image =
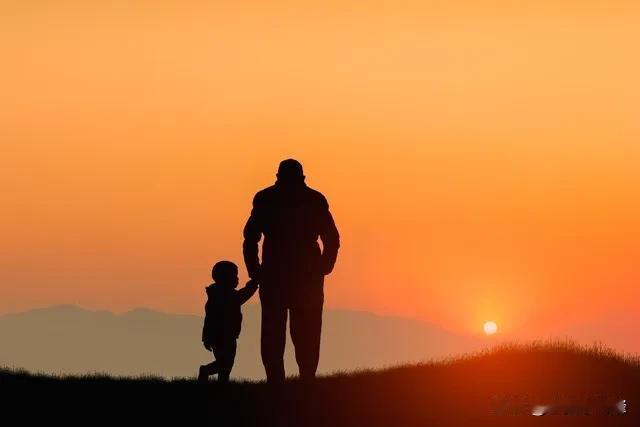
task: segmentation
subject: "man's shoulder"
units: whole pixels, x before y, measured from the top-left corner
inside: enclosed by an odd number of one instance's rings
[[[328,205],[328,203],[326,197],[319,191],[307,186],[306,190],[308,197],[312,199],[322,205]]]
[[[263,195],[271,194],[277,189],[276,185],[272,185],[262,189],[256,193],[256,196]]]
[[[273,199],[278,197],[278,193],[282,190],[276,185],[272,185],[257,192],[254,197],[254,204],[259,204],[268,203]],[[308,186],[304,186],[304,189],[302,193],[306,199],[314,202],[321,206],[329,206],[326,197],[319,191],[312,188]]]
[[[263,200],[271,198],[274,194],[276,189],[274,184],[271,186],[267,187],[257,192],[254,197],[254,202],[259,202]]]

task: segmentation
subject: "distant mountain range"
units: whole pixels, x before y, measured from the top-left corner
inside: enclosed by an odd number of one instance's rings
[[[91,311],[69,305],[63,305],[0,316],[0,365],[54,374],[81,374],[95,372],[126,376],[148,374],[166,377],[194,376],[199,365],[208,362],[212,356],[201,347],[202,318],[198,316],[168,314],[140,308],[118,316],[108,311]],[[320,368],[321,373],[383,367],[454,355],[480,349],[485,342],[476,338],[459,336],[424,322],[396,317],[380,316],[364,312],[340,310],[325,310]],[[256,304],[244,308],[243,332],[239,341],[236,362],[232,375],[237,378],[264,379],[264,374],[260,359],[259,343],[260,309]],[[286,364],[288,374],[297,374],[290,342],[288,337]]]

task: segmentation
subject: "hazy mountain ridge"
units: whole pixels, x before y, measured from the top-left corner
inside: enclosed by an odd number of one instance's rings
[[[132,375],[151,374],[169,377],[194,375],[198,365],[208,361],[211,356],[202,347],[200,337],[203,318],[193,315],[168,314],[147,309],[136,309],[119,315],[106,311],[89,311],[73,305],[63,305],[0,316],[0,365],[50,373],[80,374],[91,372],[103,372],[115,375]],[[479,349],[483,343],[480,339],[459,336],[432,325],[415,320],[347,310],[326,310],[324,315],[323,342],[320,371],[324,373],[365,368],[374,368],[447,356]],[[243,330],[238,346],[238,355],[233,373],[235,377],[262,379],[264,375],[260,360],[259,343],[260,311],[258,305],[249,305],[244,310]],[[289,338],[285,360],[288,374],[297,374]]]

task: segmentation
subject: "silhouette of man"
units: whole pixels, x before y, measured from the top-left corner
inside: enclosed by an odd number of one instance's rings
[[[254,198],[252,211],[244,229],[243,253],[249,276],[261,283],[259,294],[262,308],[261,331],[261,354],[268,382],[282,382],[285,378],[283,357],[285,348],[287,315],[290,317],[290,333],[301,378],[315,378],[319,358],[322,318],[324,277],[333,270],[339,247],[339,235],[324,195],[306,185],[302,166],[297,160],[289,159],[280,163],[275,184],[257,193]],[[261,264],[258,255],[258,244],[264,234]],[[319,247],[318,238],[322,239],[323,251]]]

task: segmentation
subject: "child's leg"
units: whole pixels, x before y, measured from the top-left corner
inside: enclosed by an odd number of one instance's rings
[[[236,352],[236,348],[237,344],[235,339],[227,342],[221,343],[214,348],[214,354],[216,358],[217,365],[218,381],[221,382],[228,382],[231,371],[234,363]]]
[[[214,375],[214,374],[218,373],[219,368],[219,364],[217,360],[209,364],[201,366],[201,372],[207,375],[208,376]]]
[[[219,363],[215,361],[209,364],[200,366],[198,376],[198,382],[203,383],[208,383],[208,377],[215,374],[219,371]]]

